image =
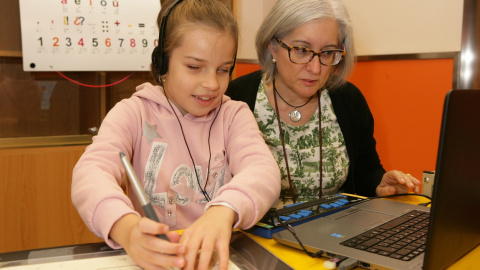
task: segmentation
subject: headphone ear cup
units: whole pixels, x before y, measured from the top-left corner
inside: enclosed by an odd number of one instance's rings
[[[160,74],[161,66],[161,62],[160,49],[158,45],[153,51],[152,54],[151,58],[153,67],[154,67],[156,72],[159,74]]]
[[[152,63],[155,69],[159,75],[164,75],[167,73],[168,69],[168,58],[163,50],[163,49],[160,44],[153,50],[152,55]]]
[[[162,49],[160,54],[161,56],[160,64],[161,66],[160,73],[161,75],[165,75],[167,73],[168,69],[168,58],[166,54]]]
[[[233,64],[229,72],[229,75],[232,76],[235,66],[236,62],[237,55],[235,53],[234,60]]]

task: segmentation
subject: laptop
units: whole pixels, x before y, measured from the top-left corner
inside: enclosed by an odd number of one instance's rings
[[[445,97],[433,190],[431,208],[423,206],[382,199],[371,199],[334,214],[316,219],[294,227],[295,232],[308,251],[315,252],[322,250],[327,257],[341,255],[358,260],[360,266],[371,269],[445,269],[480,244],[480,124],[476,122],[480,119],[480,90],[450,90]],[[301,249],[300,245],[288,230],[273,234],[273,239],[279,243]],[[386,244],[410,242],[415,242],[420,249],[410,253],[404,248],[402,252],[387,248]],[[384,229],[398,228],[414,230],[424,224],[426,229],[420,229],[409,235],[408,233],[392,238],[388,232],[384,234]],[[420,216],[423,220],[401,225],[404,215],[414,218]],[[361,237],[372,237],[376,240]],[[413,234],[421,239],[414,238]]]

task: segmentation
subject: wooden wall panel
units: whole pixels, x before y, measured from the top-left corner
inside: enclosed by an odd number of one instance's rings
[[[6,149],[0,149],[0,253],[14,251],[104,241],[93,235],[86,227],[71,202],[70,191],[72,170],[86,146],[66,146],[64,147]]]
[[[21,51],[22,47],[21,40],[20,17],[19,5],[19,1],[4,0],[0,0],[0,38],[0,56],[21,56]]]

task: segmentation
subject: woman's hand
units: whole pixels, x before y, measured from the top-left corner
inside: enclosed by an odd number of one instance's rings
[[[172,267],[182,268],[185,264],[184,254],[185,252],[185,246],[178,243],[180,237],[177,232],[169,232],[168,226],[164,224],[156,222],[147,218],[141,218],[132,214],[124,216],[115,223],[109,236],[124,248],[129,256],[140,266],[146,269],[169,269]],[[166,234],[170,242],[157,237],[158,234]]]
[[[422,182],[417,179],[409,174],[406,174],[400,171],[392,170],[385,173],[382,178],[381,183],[377,187],[376,192],[377,196],[385,196],[397,194],[401,194],[410,192],[419,193],[419,188]]]
[[[184,231],[179,242],[188,247],[185,255],[186,263],[184,269],[189,270],[197,269],[202,270],[207,270],[214,255],[218,255],[219,265],[219,270],[227,270],[229,262],[229,248],[233,224],[236,218],[236,212],[230,208],[225,206],[217,205],[211,207],[198,219],[188,228]]]

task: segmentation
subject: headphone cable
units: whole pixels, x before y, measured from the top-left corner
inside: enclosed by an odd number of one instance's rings
[[[210,139],[211,131],[214,123],[220,111],[223,102],[223,96],[218,111],[213,120],[209,130],[208,140],[209,152],[209,158],[207,172],[207,179],[206,179],[204,187],[203,188],[200,182],[200,178],[197,172],[195,163],[187,142],[184,132],[183,127],[178,116],[171,103],[166,93],[166,88],[163,82],[163,80],[160,80],[166,99],[175,115],[179,124],[185,144],[194,167],[194,171],[197,179],[197,183],[202,193],[207,201],[209,202],[212,200],[206,191],[206,187],[209,179],[210,171],[211,154]]]

